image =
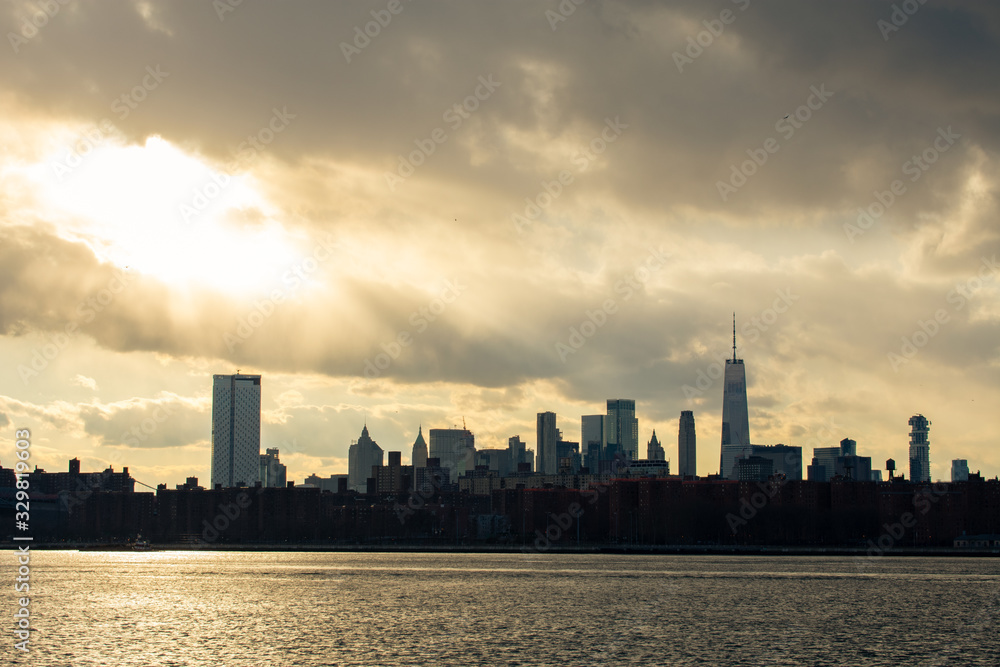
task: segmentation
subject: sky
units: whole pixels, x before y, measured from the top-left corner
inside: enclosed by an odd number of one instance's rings
[[[13,467],[15,428],[32,430],[32,463],[53,472],[79,456],[84,471],[126,467],[144,485],[210,479],[211,375],[239,372],[262,374],[262,448],[279,447],[290,481],[347,472],[347,451],[365,424],[380,446],[409,458],[417,430],[467,424],[479,447],[503,447],[513,434],[535,447],[535,414],[554,411],[565,439],[579,440],[581,415],[602,414],[608,398],[636,399],[641,453],[654,428],[676,470],[678,417],[683,409],[695,412],[699,475],[719,471],[723,360],[731,355],[734,311],[738,356],[746,361],[751,442],[814,448],[852,438],[877,469],[891,456],[908,476],[908,419],[919,412],[931,420],[931,476],[948,481],[954,457],[990,478],[1000,474],[1000,320],[998,195],[1000,6],[983,2],[617,1],[577,0],[307,2],[107,0],[11,1],[0,12],[0,345],[0,465]]]

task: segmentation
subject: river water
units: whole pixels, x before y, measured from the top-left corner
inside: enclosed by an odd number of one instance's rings
[[[204,552],[109,552],[35,551],[31,560],[32,635],[27,655],[15,650],[12,629],[5,633],[2,664],[80,666],[224,665],[861,665],[1000,665],[1000,559],[589,555],[539,554],[408,554]],[[16,596],[5,582],[4,617],[12,619]],[[4,567],[5,576],[13,582],[13,568]]]

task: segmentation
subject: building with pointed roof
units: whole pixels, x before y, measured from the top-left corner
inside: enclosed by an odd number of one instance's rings
[[[647,446],[647,460],[654,461],[665,461],[665,450],[659,442],[656,436],[655,428],[652,433],[652,437]]]
[[[418,429],[418,435],[413,445],[411,459],[411,463],[414,468],[422,467],[426,467],[428,455],[428,447],[422,435],[422,424]]]
[[[383,466],[383,451],[371,437],[365,424],[361,435],[357,441],[350,446],[349,453],[348,487],[352,490],[362,493],[367,492],[367,481],[372,474],[372,466]]]

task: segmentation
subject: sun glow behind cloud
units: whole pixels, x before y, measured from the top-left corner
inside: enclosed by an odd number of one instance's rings
[[[247,174],[230,175],[213,170],[211,166],[155,135],[141,145],[104,144],[83,156],[76,167],[57,172],[50,167],[58,158],[26,168],[27,176],[36,184],[41,208],[66,237],[86,241],[100,259],[160,279],[169,286],[186,287],[200,286],[232,293],[250,293],[263,287],[271,274],[294,261],[296,255],[269,203],[256,191],[254,178]]]

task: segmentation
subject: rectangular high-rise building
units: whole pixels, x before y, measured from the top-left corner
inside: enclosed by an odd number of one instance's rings
[[[750,456],[767,459],[772,462],[771,470],[773,474],[783,474],[788,481],[802,481],[802,448],[798,446],[791,446],[780,444],[771,446],[759,445],[752,445],[749,452]]]
[[[860,481],[871,481],[873,477],[871,466],[871,457],[857,456],[857,443],[854,439],[845,438],[840,441],[839,446],[814,448],[813,453],[812,465],[808,466],[807,477],[809,481],[818,481],[827,482],[839,477],[845,480]]]
[[[558,462],[558,451],[557,447],[560,435],[556,425],[556,414],[552,412],[537,413],[536,442],[536,472],[544,474],[555,474],[559,473]]]
[[[682,476],[696,476],[696,441],[695,420],[693,416],[693,411],[682,411],[679,420],[678,443],[678,474]]]
[[[812,465],[808,466],[808,481],[814,481],[827,482],[831,480],[835,474],[837,458],[843,454],[840,446],[833,447],[819,447],[813,449],[813,454]]]
[[[635,401],[631,399],[607,399],[607,414],[605,420],[605,426],[606,458],[610,459],[620,452],[629,460],[639,460],[638,424],[635,414]]]
[[[474,469],[475,461],[475,440],[474,435],[470,430],[453,428],[455,429],[429,429],[429,458],[438,458],[440,467],[448,469],[450,479],[457,482],[459,477]]]
[[[911,427],[909,448],[910,470],[910,482],[931,482],[929,455],[929,427],[931,423],[922,415],[918,414],[910,418],[908,422]]]
[[[224,488],[255,485],[260,475],[260,437],[261,375],[213,375],[212,431],[212,457],[211,474],[212,486],[220,485]]]
[[[605,451],[605,415],[586,415],[581,417],[581,435],[580,446],[581,452],[585,457],[585,464],[593,474],[600,470],[600,461]]]
[[[952,461],[951,476],[951,482],[961,482],[968,481],[970,473],[967,460],[963,459],[955,459]]]
[[[518,472],[520,464],[524,463],[528,464],[532,464],[531,450],[527,450],[524,442],[522,442],[519,436],[513,436],[508,439],[508,452],[512,474]]]
[[[735,315],[734,314],[733,335],[733,358],[726,360],[724,376],[724,388],[721,445],[720,475],[731,480],[736,479],[735,459],[750,455],[750,444],[745,367],[743,360],[736,357]]]

